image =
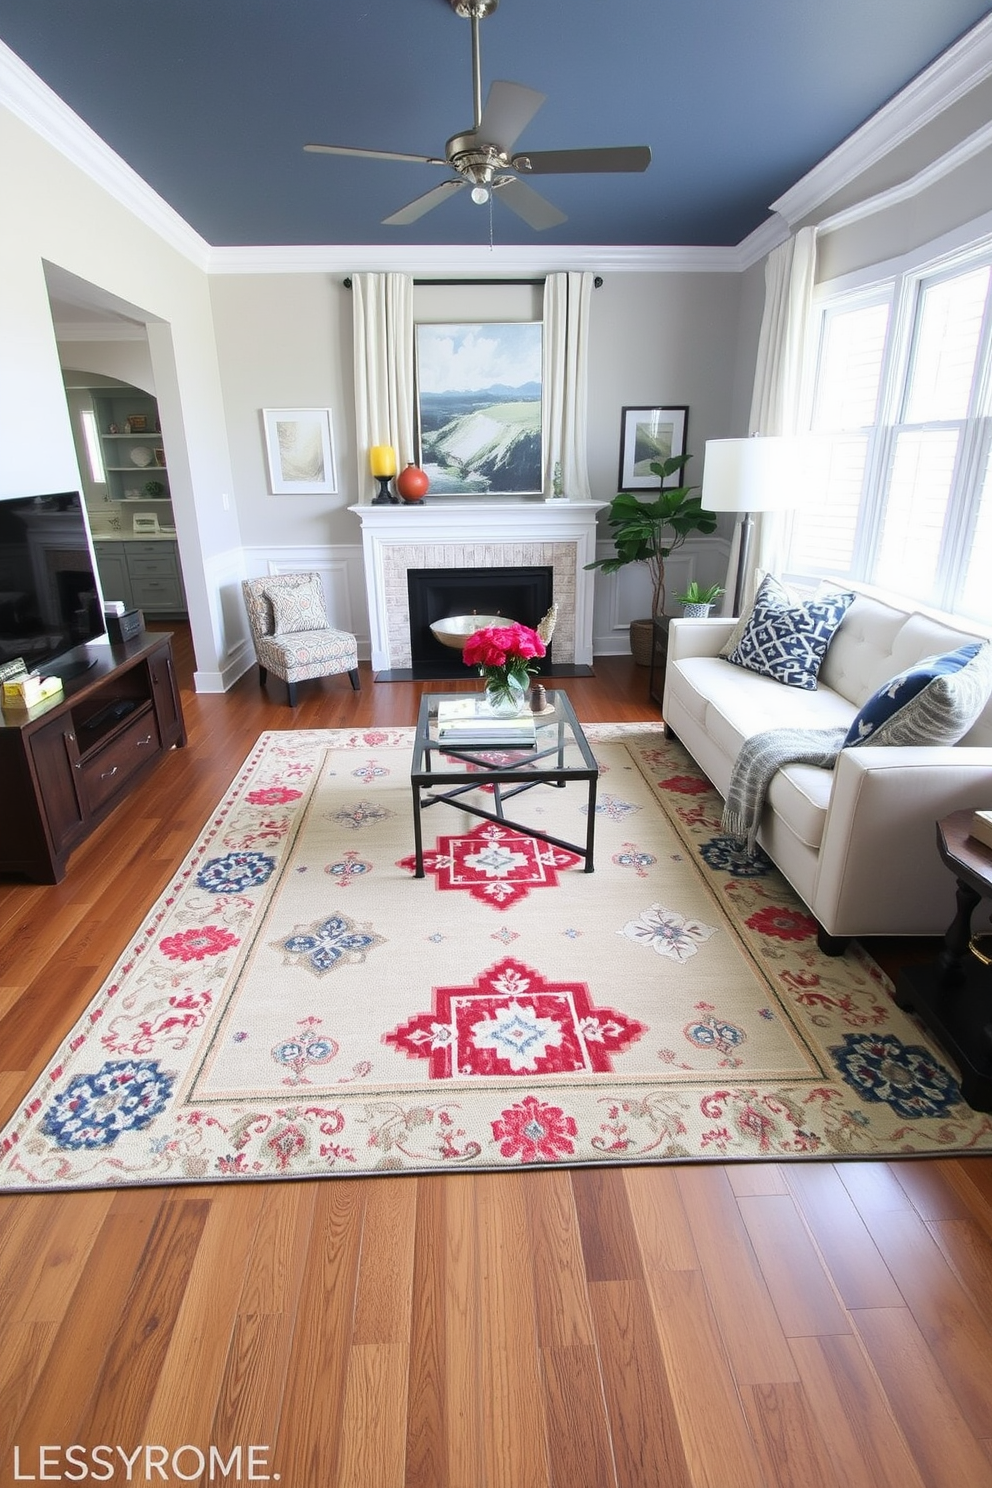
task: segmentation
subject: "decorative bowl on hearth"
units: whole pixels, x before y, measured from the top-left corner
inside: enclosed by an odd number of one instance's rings
[[[504,617],[478,614],[448,617],[431,623],[430,628],[435,637],[444,645],[453,649],[462,650],[468,638],[478,630],[492,626],[504,626],[512,623]]]

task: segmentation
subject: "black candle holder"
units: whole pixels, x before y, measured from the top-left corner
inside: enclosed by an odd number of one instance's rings
[[[392,477],[379,475],[374,477],[379,485],[379,492],[373,500],[371,504],[399,504],[399,498],[390,492],[389,487],[389,483]]]

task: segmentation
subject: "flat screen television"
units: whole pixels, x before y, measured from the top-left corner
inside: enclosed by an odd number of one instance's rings
[[[66,679],[82,673],[95,663],[96,657],[68,658],[66,653],[86,642],[105,638],[106,630],[85,507],[78,491],[53,494],[0,499],[0,664],[22,657],[29,671],[37,670]]]

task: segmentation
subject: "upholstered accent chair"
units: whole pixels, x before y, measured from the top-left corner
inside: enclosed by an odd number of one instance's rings
[[[328,622],[320,578],[316,572],[296,572],[241,581],[249,623],[259,667],[260,684],[265,685],[270,671],[286,682],[289,706],[296,705],[296,685],[299,681],[347,672],[353,689],[360,690],[356,637],[350,633],[332,628]]]

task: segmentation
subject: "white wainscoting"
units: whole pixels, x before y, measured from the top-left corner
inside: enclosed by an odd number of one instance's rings
[[[608,575],[596,570],[593,622],[593,646],[595,656],[629,655],[629,622],[650,616],[652,595],[650,575],[645,565],[636,563]],[[667,613],[679,613],[674,596],[682,592],[694,578],[705,588],[714,583],[725,584],[730,544],[722,538],[713,537],[696,540],[690,540],[665,562]],[[596,558],[606,558],[614,555],[616,549],[608,539],[597,544]]]
[[[329,619],[332,626],[352,633],[357,637],[359,657],[367,660],[369,653],[369,626],[365,594],[363,553],[361,543],[328,545],[244,547],[244,577],[252,578],[295,572],[317,571],[321,580]]]
[[[241,591],[241,578],[312,570],[320,574],[331,624],[356,635],[360,659],[369,660],[371,647],[362,544],[244,547],[205,561],[204,569],[220,663],[217,672],[197,671],[194,684],[198,692],[226,692],[255,662]],[[593,656],[629,655],[629,622],[646,616],[650,609],[650,580],[643,565],[633,565],[607,576],[596,570],[593,600]],[[671,598],[695,578],[702,584],[725,583],[730,544],[721,538],[712,538],[693,543],[691,539],[666,565],[669,610],[676,609]],[[609,540],[597,543],[596,557],[609,557],[614,550]]]

